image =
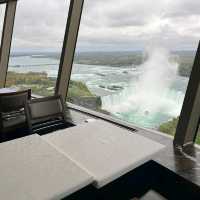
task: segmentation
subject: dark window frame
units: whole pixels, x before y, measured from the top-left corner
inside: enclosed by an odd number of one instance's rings
[[[10,55],[11,43],[13,34],[13,30],[15,18],[16,8],[17,4],[17,0],[7,0],[5,1],[1,1],[1,3],[4,2],[6,2],[6,8],[4,18],[3,27],[3,31],[1,40],[0,57],[0,88],[3,87],[5,87],[6,77],[7,76],[8,64]]]

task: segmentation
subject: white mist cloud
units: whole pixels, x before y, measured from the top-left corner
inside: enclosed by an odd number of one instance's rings
[[[150,46],[147,48],[148,60],[141,67],[143,71],[142,75],[140,76],[138,81],[136,84],[136,88],[134,92],[136,94],[133,99],[134,103],[138,105],[137,108],[143,112],[147,111],[151,113],[158,112],[166,108],[165,112],[169,112],[173,109],[174,111],[174,106],[171,107],[172,103],[171,99],[167,97],[171,89],[171,87],[174,81],[176,80],[178,64],[170,62],[170,55],[168,51],[162,47],[158,46]]]
[[[107,110],[112,113],[121,115],[131,113],[131,116],[134,116],[134,121],[136,120],[136,116],[140,116],[142,120],[149,117],[157,119],[159,115],[164,114],[170,118],[173,117],[177,117],[180,113],[181,108],[184,95],[182,92],[178,92],[172,87],[178,76],[177,71],[178,67],[177,63],[171,61],[169,51],[164,48],[158,44],[153,46],[149,45],[146,50],[146,54],[148,55],[148,59],[142,65],[137,67],[141,72],[137,80],[134,79],[129,85],[131,86],[126,88],[120,93],[116,94],[103,98],[103,109]]]

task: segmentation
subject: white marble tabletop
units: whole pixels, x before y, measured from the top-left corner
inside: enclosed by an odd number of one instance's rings
[[[38,135],[34,135],[0,144],[0,199],[11,200],[33,200],[60,199],[69,195],[75,192],[88,185],[93,181],[92,177],[63,154],[59,152],[49,144],[45,141]]]
[[[97,188],[99,188],[109,183],[142,164],[147,161],[151,159],[152,155],[157,152],[164,148],[164,146],[156,142],[122,128],[100,120],[95,121],[97,122],[92,122],[76,126],[76,127],[61,130],[51,134],[42,137],[51,144],[55,146],[76,162],[84,169],[88,171],[93,177],[95,181],[94,184]]]
[[[17,90],[18,89],[10,88],[0,88],[0,93],[7,93],[16,92]]]

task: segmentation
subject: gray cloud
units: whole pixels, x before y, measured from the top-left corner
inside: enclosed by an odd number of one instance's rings
[[[148,45],[149,41],[159,41],[168,48],[177,49],[182,48],[195,49],[200,37],[200,1],[196,0],[161,0],[163,1],[147,0],[85,0],[85,2],[77,46],[79,50],[109,50],[132,49],[141,49]],[[31,48],[36,49],[61,49],[65,28],[68,10],[69,0],[20,0],[18,3],[12,49],[27,49]]]
[[[188,1],[190,0],[177,0],[175,1],[169,1],[168,6],[170,9],[167,10],[166,15],[166,16],[173,17],[185,17],[193,15],[200,15],[200,1],[196,0]]]
[[[0,4],[0,38],[1,40],[3,26],[3,22],[5,11],[5,4]]]
[[[13,38],[12,47],[13,50],[18,49],[28,48],[37,49],[61,49],[65,30],[66,25],[66,21],[68,13],[69,2],[66,4],[66,0],[48,0],[48,2],[43,0],[32,0],[30,1],[22,0],[18,2]]]
[[[87,44],[87,48],[92,49],[94,45],[98,48],[102,48],[102,44],[109,44],[109,48],[118,49],[126,47],[128,49],[143,48],[151,41],[159,41],[167,47],[174,49],[186,48],[189,49],[195,49],[200,37],[200,23],[198,23],[200,16],[200,2],[196,0],[192,1],[188,0],[165,0],[159,1],[151,0],[147,1],[143,0],[129,0],[123,1],[119,0],[99,1],[88,0],[85,6],[79,35],[78,46],[80,50],[85,45]]]

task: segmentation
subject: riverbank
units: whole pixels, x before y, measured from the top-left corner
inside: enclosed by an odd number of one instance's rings
[[[49,96],[54,94],[54,88],[56,83],[56,79],[48,77],[47,73],[43,72],[44,73],[34,72],[29,72],[25,74],[24,73],[8,72],[7,77],[6,87],[17,87],[21,89],[26,89],[30,88],[32,89],[32,93],[37,95],[44,96]],[[77,105],[81,106],[97,111],[101,111],[105,113],[106,112],[102,110],[102,104],[101,97],[95,95],[91,93],[87,86],[83,83],[78,81],[74,81],[70,80],[69,88],[68,90],[67,101]]]

